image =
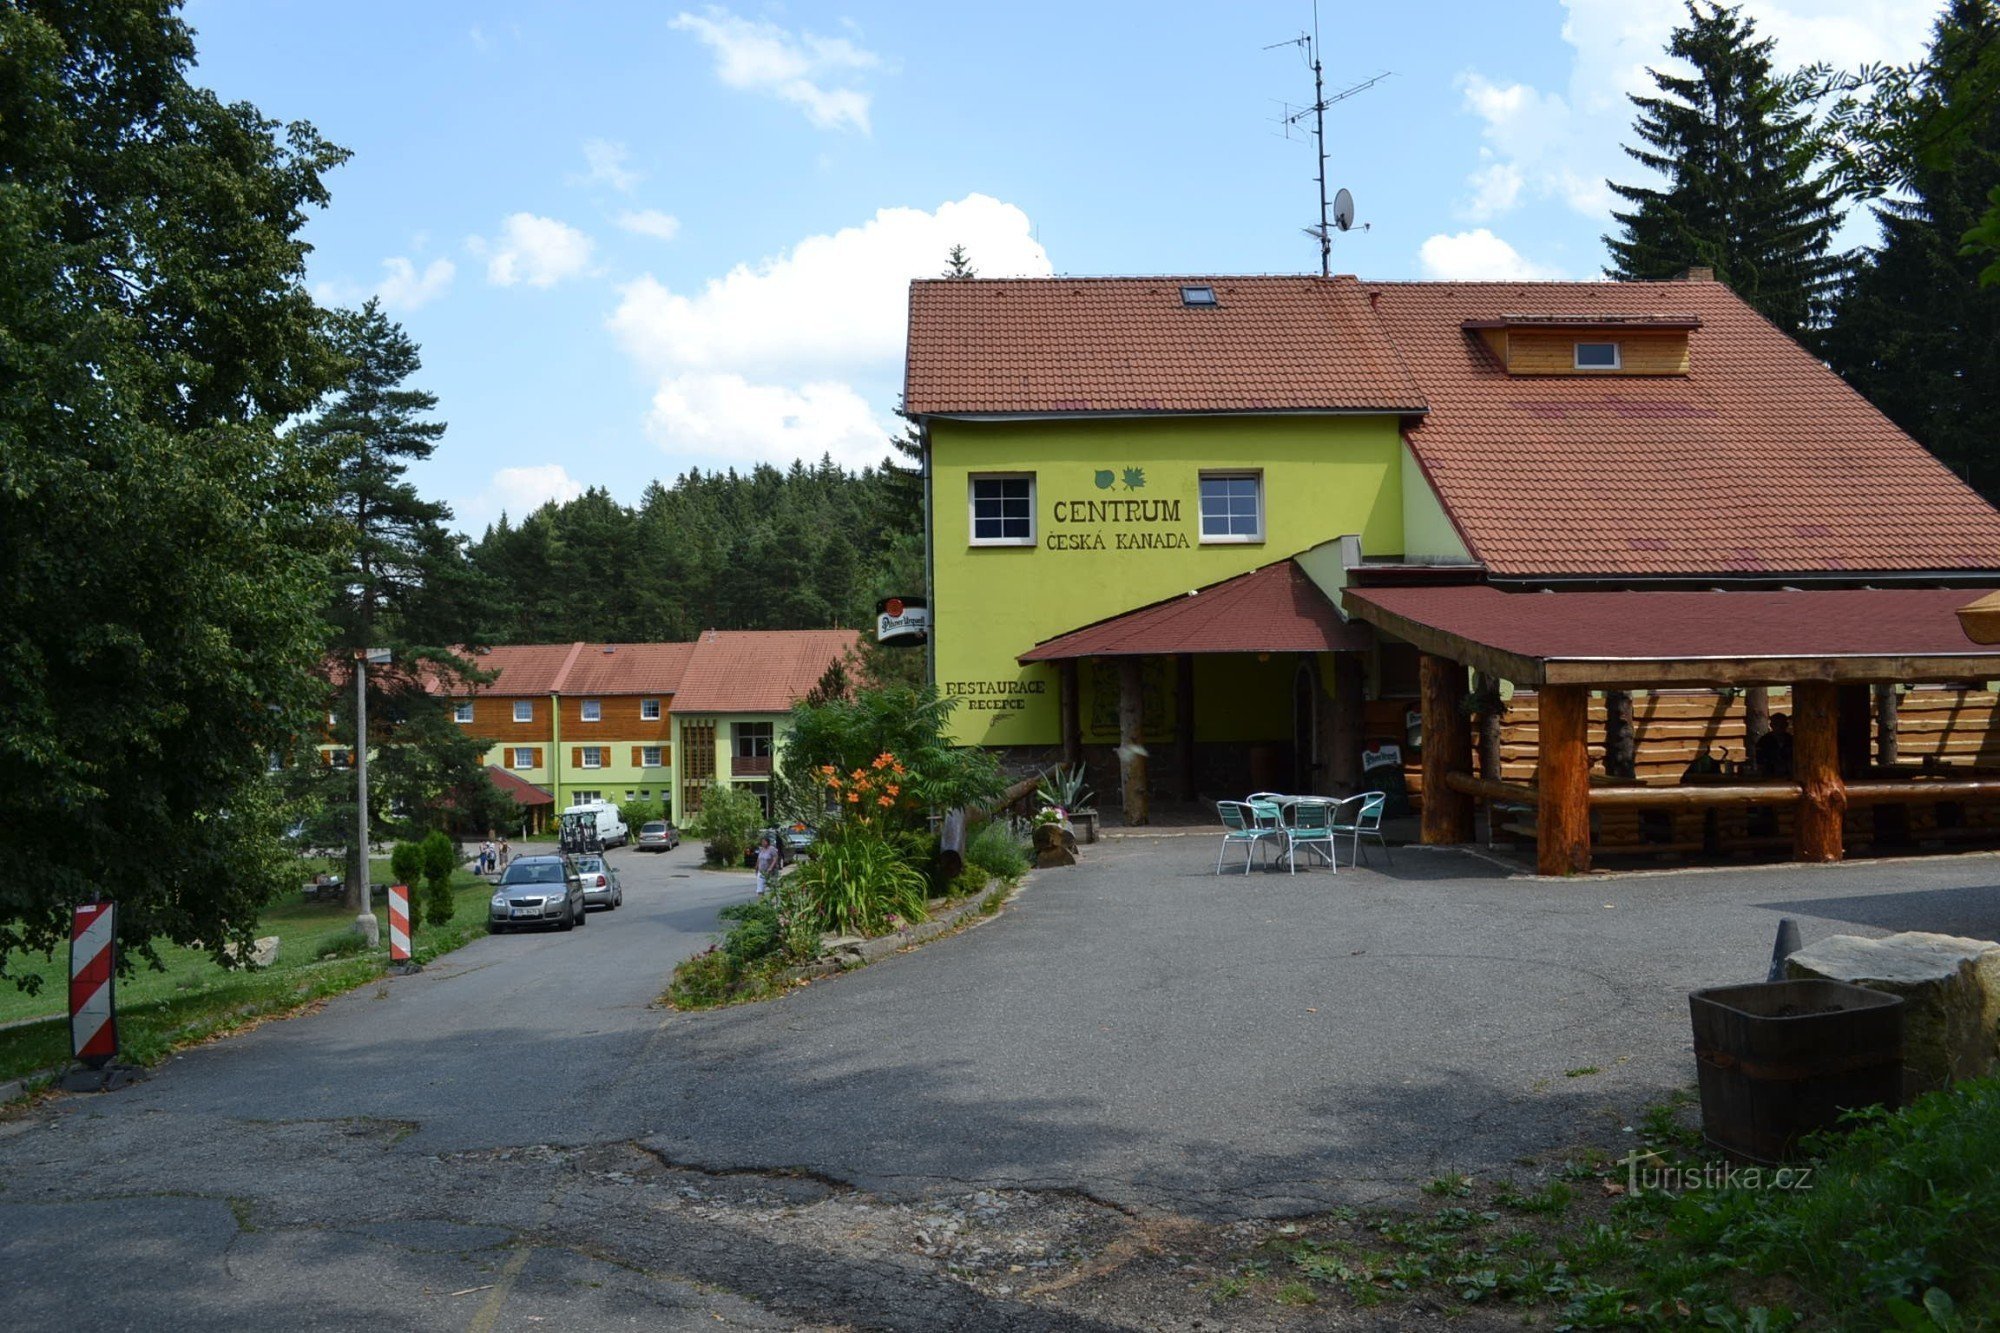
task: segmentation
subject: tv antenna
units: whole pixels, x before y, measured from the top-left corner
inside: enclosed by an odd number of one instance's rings
[[[1329,277],[1332,231],[1348,231],[1354,223],[1353,197],[1344,187],[1330,204],[1327,185],[1327,154],[1324,118],[1327,109],[1370,89],[1392,75],[1388,70],[1329,95],[1325,91],[1319,39],[1318,5],[1316,0],[1313,9],[1313,32],[1264,47],[1268,50],[1291,46],[1302,50],[1313,73],[1315,98],[1312,104],[1297,109],[1286,103],[1280,120],[1288,140],[1294,128],[1305,132],[1307,116],[1313,118],[1310,132],[1317,148],[1319,217],[1318,225],[1303,229],[1319,243],[1322,277]]]

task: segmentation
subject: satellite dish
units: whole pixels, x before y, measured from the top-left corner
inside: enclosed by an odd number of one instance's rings
[[[1333,205],[1333,219],[1336,226],[1340,231],[1346,232],[1352,227],[1354,220],[1354,202],[1351,193],[1342,187],[1336,194]]]

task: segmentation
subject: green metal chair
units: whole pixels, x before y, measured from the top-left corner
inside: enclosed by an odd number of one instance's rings
[[[1350,865],[1360,864],[1360,842],[1363,837],[1372,837],[1383,850],[1386,864],[1393,864],[1381,827],[1381,823],[1386,803],[1386,793],[1379,791],[1360,793],[1340,803],[1331,828],[1335,836],[1348,836],[1351,841]],[[1351,817],[1344,819],[1340,817],[1350,806],[1357,807]]]
[[[1281,836],[1280,831],[1260,825],[1255,810],[1248,803],[1233,801],[1217,801],[1217,808],[1225,829],[1215,874],[1220,875],[1224,857],[1232,845],[1242,845],[1245,849],[1244,874],[1249,874],[1250,864],[1257,848]]]

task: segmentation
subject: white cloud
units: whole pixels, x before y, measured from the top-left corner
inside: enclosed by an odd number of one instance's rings
[[[1638,183],[1644,170],[1621,150],[1636,113],[1626,95],[1653,90],[1648,68],[1673,67],[1664,50],[1672,29],[1686,18],[1681,0],[1566,0],[1562,36],[1575,51],[1566,88],[1550,91],[1469,72],[1459,80],[1465,110],[1481,121],[1484,146],[1461,211],[1472,221],[1490,220],[1539,199],[1555,199],[1584,215],[1606,219],[1614,199],[1604,182]],[[1759,36],[1775,38],[1774,64],[1781,71],[1821,61],[1848,68],[1872,61],[1906,62],[1921,56],[1942,0],[1744,0],[1743,13],[1756,23]]]
[[[398,256],[383,261],[386,274],[376,290],[384,306],[392,310],[415,310],[444,294],[455,276],[456,267],[451,260],[443,258],[433,260],[419,273],[410,259]]]
[[[1484,227],[1468,231],[1430,236],[1420,247],[1419,261],[1426,278],[1450,280],[1536,280],[1562,277],[1559,271],[1525,258],[1506,241]]]
[[[648,427],[662,446],[732,463],[816,458],[822,450],[851,465],[879,462],[894,424],[855,384],[889,385],[900,379],[910,279],[939,274],[952,244],[963,244],[982,276],[1048,275],[1053,269],[1020,208],[977,193],[930,211],[885,207],[861,225],[806,238],[779,256],[737,267],[684,295],[649,275],[627,284],[608,325],[629,357],[658,383]]]
[[[594,243],[582,232],[556,219],[521,212],[504,219],[500,240],[490,241],[476,236],[467,243],[472,252],[487,258],[487,280],[497,286],[511,286],[522,283],[543,289],[588,270]]]
[[[617,225],[623,230],[663,241],[671,241],[678,233],[680,224],[677,217],[658,210],[646,209],[626,211],[619,214],[615,220]]]
[[[477,515],[488,516],[503,512],[516,516],[531,513],[550,501],[565,502],[581,495],[585,487],[569,475],[562,464],[549,464],[501,468],[495,472],[486,491],[466,508]]]
[[[671,22],[672,28],[692,33],[715,53],[717,77],[729,88],[772,96],[801,107],[811,122],[821,129],[850,128],[869,133],[871,94],[853,85],[855,74],[881,67],[881,58],[845,38],[829,38],[802,31],[793,33],[767,20],[748,20],[723,7],[710,5],[700,14],[681,12]]]
[[[643,174],[628,167],[629,149],[623,144],[600,139],[589,139],[582,146],[588,168],[588,172],[577,180],[584,185],[604,184],[621,193],[630,192],[643,178]]]

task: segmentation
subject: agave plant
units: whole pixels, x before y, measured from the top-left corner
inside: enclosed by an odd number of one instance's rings
[[[1072,766],[1060,764],[1040,774],[1036,795],[1043,805],[1071,812],[1088,809],[1088,802],[1095,794],[1086,784],[1087,770],[1080,764]]]

